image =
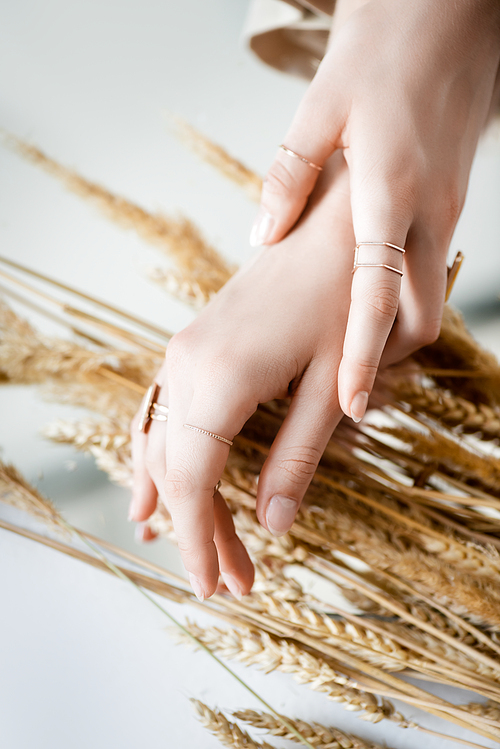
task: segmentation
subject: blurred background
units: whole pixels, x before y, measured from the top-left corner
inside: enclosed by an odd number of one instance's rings
[[[15,0],[0,0],[0,128],[26,139],[76,171],[147,208],[190,216],[229,260],[238,264],[252,256],[247,238],[256,208],[242,193],[183,147],[170,131],[169,116],[178,114],[258,172],[264,174],[308,84],[264,66],[244,45],[241,37],[247,11],[246,0],[120,0]],[[83,201],[63,189],[59,183],[0,145],[0,253],[174,331],[193,320],[193,311],[172,299],[146,278],[145,268],[158,262],[159,254],[133,233],[119,229]],[[78,410],[43,402],[32,388],[0,387],[0,442],[4,459],[13,462],[60,507],[70,522],[171,568],[182,570],[176,554],[165,542],[139,547],[134,540],[134,528],[127,522],[128,492],[112,485],[89,458],[43,440],[37,432],[46,422],[79,414]],[[466,258],[450,301],[461,310],[477,338],[500,354],[500,127],[494,123],[481,142],[473,168],[467,201],[449,252],[463,251]],[[127,727],[128,734],[117,734],[117,726],[104,724],[99,727],[121,747],[137,746],[134,730],[153,746],[160,745],[150,727]],[[32,576],[32,546],[24,541],[17,568],[11,565],[9,575]],[[1,677],[6,695],[15,678],[30,681],[30,669],[18,675],[15,656]],[[63,747],[63,740],[56,730],[54,743],[31,743],[40,747]],[[35,318],[50,333],[65,334],[60,328]],[[88,746],[87,739],[71,737],[72,747]],[[416,747],[415,738],[407,737],[398,746]],[[13,738],[7,749],[28,746]],[[0,549],[13,542],[0,533]],[[17,701],[0,703],[16,713]],[[7,626],[3,637],[12,637],[15,629]],[[13,514],[0,506],[3,518]],[[217,746],[205,737],[203,746]],[[110,746],[102,739],[93,746]],[[64,699],[56,689],[53,700]]]

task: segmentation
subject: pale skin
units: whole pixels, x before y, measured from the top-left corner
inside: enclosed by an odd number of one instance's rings
[[[180,551],[195,593],[203,600],[216,592],[220,572],[228,589],[238,597],[251,591],[254,567],[234,530],[231,515],[215,486],[222,474],[230,446],[182,427],[187,422],[232,440],[259,404],[276,397],[291,397],[289,413],[276,437],[260,476],[256,508],[260,523],[274,535],[288,532],[327,442],[342,415],[362,419],[378,368],[402,359],[438,336],[446,286],[446,253],[464,201],[472,160],[493,99],[500,56],[500,3],[486,0],[371,0],[367,2],[338,2],[330,47],[283,141],[287,147],[325,168],[321,173],[279,151],[266,179],[260,208],[252,234],[253,245],[266,245],[250,263],[239,271],[191,325],[173,337],[156,380],[161,386],[159,402],[170,405],[169,424],[153,421],[147,434],[137,431],[137,416],[132,424],[134,481],[130,518],[139,521],[149,518],[159,497],[171,513]],[[406,248],[406,256],[385,246],[361,247],[360,262],[385,263],[403,270],[404,277],[384,268],[360,268],[352,275],[353,247],[357,242],[384,241]]]

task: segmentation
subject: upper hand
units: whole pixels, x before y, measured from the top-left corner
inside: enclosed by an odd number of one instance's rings
[[[464,201],[473,156],[490,107],[500,56],[500,5],[492,0],[412,0],[371,0],[349,14],[351,1],[338,0],[329,48],[283,142],[288,148],[321,166],[334,150],[342,149],[349,168],[354,242],[388,242],[406,248],[402,281],[396,273],[378,268],[359,269],[353,276],[352,299],[339,374],[339,398],[343,411],[357,420],[363,415],[382,355],[386,365],[435,340],[440,330],[446,283],[446,253]],[[279,150],[264,183],[261,206],[252,234],[253,244],[271,244],[283,238],[301,215],[319,172]],[[401,254],[386,247],[362,247],[359,262],[384,263],[401,268]]]

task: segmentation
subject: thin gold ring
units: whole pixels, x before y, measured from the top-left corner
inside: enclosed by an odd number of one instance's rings
[[[452,264],[447,270],[447,284],[446,289],[445,302],[447,302],[449,298],[457,276],[464,259],[464,254],[460,251],[458,251]]]
[[[355,249],[359,249],[360,246],[368,245],[385,246],[389,247],[393,249],[397,250],[403,254],[405,254],[406,250],[405,249],[388,242],[358,242]]]
[[[156,399],[160,390],[159,383],[153,382],[151,386],[148,388],[140,414],[139,424],[138,428],[140,432],[146,433],[149,424],[151,420],[163,421],[167,421],[168,419],[169,408],[166,406],[157,402]]]
[[[279,148],[282,150],[288,155],[301,161],[317,171],[322,171],[324,168],[312,162],[306,158],[300,155],[288,148],[284,145],[280,143]]]
[[[402,277],[404,273],[400,270],[387,264],[381,263],[359,263],[358,260],[359,250],[361,246],[385,246],[398,251],[404,255],[406,251],[405,249],[388,242],[358,242],[354,249],[354,262],[352,272],[353,274],[359,267],[381,267],[396,273]]]
[[[224,437],[207,430],[188,424],[183,424],[184,427],[211,437],[217,440],[225,443],[232,446],[234,442]]]

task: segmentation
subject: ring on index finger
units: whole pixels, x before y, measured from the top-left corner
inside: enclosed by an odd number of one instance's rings
[[[358,242],[354,249],[354,261],[352,273],[354,273],[359,267],[381,267],[399,274],[402,278],[403,274],[401,270],[385,263],[360,263],[358,259],[360,246],[384,246],[400,252],[403,256],[405,253],[405,249],[388,242]]]
[[[146,433],[151,420],[167,421],[168,418],[169,408],[166,406],[157,402],[157,398],[160,390],[160,386],[158,383],[154,382],[147,390],[141,411],[139,423],[138,427],[139,431]]]

